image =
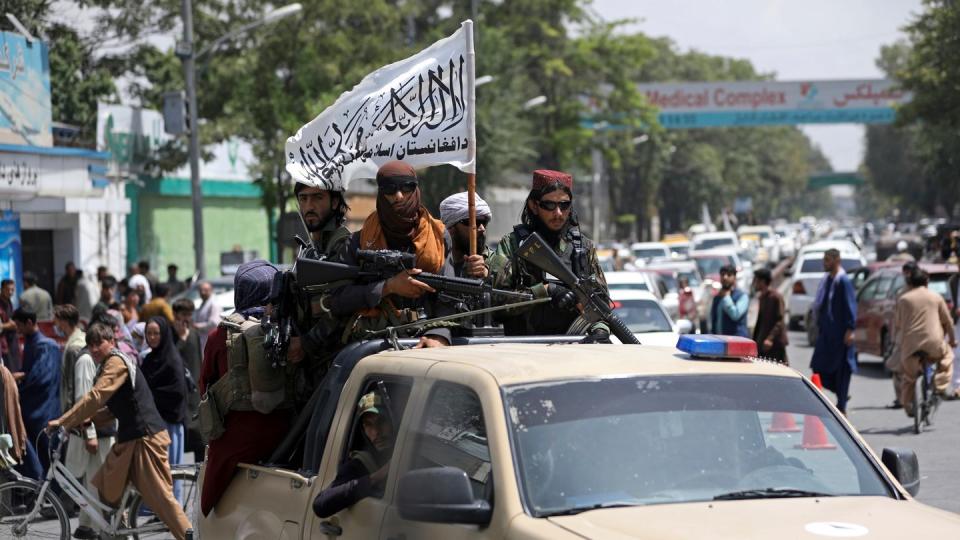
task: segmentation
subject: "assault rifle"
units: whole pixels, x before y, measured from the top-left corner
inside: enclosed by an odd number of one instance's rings
[[[611,332],[625,344],[640,344],[639,340],[613,311],[603,290],[595,276],[581,279],[567,267],[552,249],[537,233],[533,233],[520,244],[518,254],[522,258],[555,277],[565,285],[576,295],[578,303],[582,306],[582,317],[589,323],[605,322],[609,325]]]
[[[330,283],[349,281],[368,283],[386,280],[403,271],[415,268],[415,258],[414,254],[385,250],[357,250],[358,266],[307,259],[298,259],[296,266],[297,284],[307,292],[317,292],[329,288]],[[497,289],[480,279],[465,278],[445,276],[426,272],[422,272],[412,277],[434,288],[442,298],[453,300],[469,309],[479,303],[488,306],[492,303],[505,304],[531,300],[532,294]]]

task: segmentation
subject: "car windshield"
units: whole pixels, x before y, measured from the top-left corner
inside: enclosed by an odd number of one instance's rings
[[[677,293],[679,285],[677,280],[672,274],[666,273],[662,273],[657,276],[662,281],[668,292],[673,293]]]
[[[731,257],[718,256],[716,257],[700,257],[696,258],[695,262],[702,275],[714,275],[718,274],[721,267],[732,263]]]
[[[950,274],[938,274],[930,276],[930,280],[928,286],[929,289],[939,294],[948,302],[952,301],[949,289],[949,283],[948,281]]]
[[[686,256],[689,251],[689,245],[677,245],[675,246],[670,246],[669,249],[671,253],[682,256]]]
[[[749,234],[754,235],[763,240],[771,238],[771,236],[769,232],[764,230],[760,231],[751,231],[748,233],[743,233],[745,234]]]
[[[645,282],[630,282],[628,283],[608,283],[608,290],[621,290],[644,291],[650,291],[648,284]]]
[[[668,255],[663,249],[657,248],[646,248],[644,249],[638,249],[632,250],[634,256],[639,259],[649,259],[657,257],[664,257]]]
[[[702,239],[697,241],[694,248],[698,250],[703,250],[721,247],[734,246],[736,245],[733,239],[729,238],[715,238],[711,239]]]
[[[822,399],[799,378],[713,374],[564,381],[505,387],[505,403],[516,464],[527,511],[536,517],[574,513],[607,506],[660,504],[720,499],[799,495],[893,496],[889,486],[856,442],[834,417]],[[773,423],[788,419],[800,425],[815,423],[829,450],[807,451],[802,433],[771,429]]]
[[[663,332],[672,332],[673,330],[670,322],[658,304],[651,300],[622,300],[624,301],[613,301],[615,314],[625,323],[631,332],[636,333]]]
[[[701,281],[698,272],[687,270],[689,271],[682,271],[678,272],[678,277],[684,277],[688,280],[688,285],[692,287],[696,287],[700,285]]]
[[[800,271],[802,273],[814,273],[823,272],[823,259],[822,258],[806,258],[802,263]],[[845,258],[841,258],[841,266],[848,272],[862,266],[860,259]]]

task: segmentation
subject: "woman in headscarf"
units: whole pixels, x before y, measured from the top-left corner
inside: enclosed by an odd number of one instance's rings
[[[187,390],[184,365],[174,342],[171,326],[165,317],[157,316],[149,319],[145,327],[145,339],[151,350],[142,361],[141,368],[153,395],[156,407],[160,415],[166,423],[171,442],[168,452],[170,465],[181,464],[183,458],[184,424],[186,417],[186,406]],[[180,501],[180,486],[175,483],[174,488],[175,497]]]
[[[291,423],[291,409],[279,408],[266,415],[255,411],[225,410],[223,435],[209,441],[202,485],[201,510],[205,516],[213,509],[231,482],[238,463],[257,463],[268,458],[288,433]],[[262,317],[265,307],[269,302],[271,286],[278,268],[266,261],[256,260],[244,264],[239,267],[234,279],[235,310],[245,318]],[[228,367],[227,330],[221,325],[210,332],[205,347],[199,387],[201,396],[205,395],[210,387],[227,374]]]

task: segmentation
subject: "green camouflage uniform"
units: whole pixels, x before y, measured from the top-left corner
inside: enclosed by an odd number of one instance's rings
[[[494,288],[531,292],[536,299],[548,297],[544,272],[530,263],[523,260],[517,254],[521,241],[521,235],[525,236],[534,229],[523,225],[515,227],[514,231],[502,239],[493,255],[487,261]],[[509,335],[542,335],[565,334],[578,315],[575,311],[562,312],[549,303],[507,311],[508,315],[502,317],[505,333]],[[606,282],[592,242],[586,237],[581,235],[582,248],[585,252],[585,269],[578,269],[574,263],[574,246],[573,227],[567,229],[556,246],[552,246],[565,265],[576,273],[596,276],[598,282],[606,289]],[[593,327],[607,328],[605,323],[599,323]]]

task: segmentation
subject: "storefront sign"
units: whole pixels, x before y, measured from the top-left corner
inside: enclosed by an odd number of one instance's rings
[[[38,40],[29,42],[21,35],[9,32],[0,32],[0,143],[8,144],[52,147],[52,114],[47,44]]]
[[[13,279],[16,284],[16,293],[18,297],[22,292],[22,257],[20,223],[19,214],[8,210],[0,211],[0,279]]]
[[[13,196],[24,194],[32,197],[38,189],[40,173],[38,160],[32,155],[0,154],[0,193]]]
[[[789,125],[808,123],[891,123],[895,119],[896,108],[912,99],[910,93],[897,88],[893,81],[877,79],[873,80],[846,80],[746,82],[706,82],[641,84],[637,86],[650,103],[660,109],[660,122],[664,127],[677,129],[730,126]]]

